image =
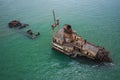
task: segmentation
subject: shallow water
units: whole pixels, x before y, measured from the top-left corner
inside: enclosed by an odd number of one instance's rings
[[[120,78],[120,53],[119,55],[120,49],[120,9],[119,0],[99,0],[101,1],[95,0],[63,0],[65,1],[57,0],[4,0],[0,0],[0,80],[119,80]],[[91,42],[97,45],[103,46],[104,47],[111,52],[110,53],[114,63],[110,64],[100,65],[92,61],[88,61],[83,59],[72,59],[51,49],[52,34],[51,27],[50,27],[53,22],[52,10],[54,9],[56,12],[56,16],[60,19],[60,23],[61,27],[65,24],[71,24],[73,29],[77,31],[79,35]],[[19,20],[23,23],[28,23],[30,26],[26,28],[21,30],[13,29],[8,28],[7,23],[12,20],[14,20],[15,19]],[[32,40],[27,37],[26,38],[25,31],[29,29],[31,29],[35,32],[39,32],[41,33],[40,37],[36,38],[37,39]]]

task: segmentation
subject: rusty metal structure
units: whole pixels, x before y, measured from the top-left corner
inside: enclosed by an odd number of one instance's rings
[[[52,24],[53,37],[52,44],[52,49],[54,49],[63,53],[66,55],[67,55],[74,58],[77,57],[83,56],[99,62],[112,62],[112,60],[109,56],[109,52],[104,49],[104,48],[99,46],[95,46],[95,45],[91,43],[86,40],[85,40],[80,36],[77,35],[76,31],[73,30],[71,26],[71,25],[66,24],[63,26],[64,27],[60,29],[59,26],[59,19],[58,21],[55,17],[55,14],[53,10],[54,22],[54,24]],[[54,32],[54,28],[57,27],[58,27],[58,31],[56,32]]]
[[[13,20],[9,22],[8,25],[10,28],[14,28],[21,29],[26,27],[30,25],[26,24],[24,24],[17,20]],[[32,39],[33,39],[37,38],[40,34],[40,32],[36,33],[35,33],[30,29],[26,31],[26,36]]]
[[[17,20],[13,20],[12,22],[11,20],[8,24],[9,27],[12,28],[16,28],[21,29],[26,27],[30,25],[26,24],[24,24]]]
[[[30,29],[28,30],[27,31],[27,36],[32,39],[38,38],[37,37],[40,35],[39,31],[36,35],[36,33],[32,33],[34,32]]]

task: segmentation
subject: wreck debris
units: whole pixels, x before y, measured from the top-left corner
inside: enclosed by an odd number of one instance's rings
[[[27,24],[23,24],[19,21],[17,20],[13,20],[14,21],[10,21],[8,24],[9,27],[12,28],[16,28],[21,29],[27,26],[30,26]]]
[[[37,34],[33,33],[31,29],[27,30],[27,36],[32,39],[36,38],[40,35],[39,31]]]

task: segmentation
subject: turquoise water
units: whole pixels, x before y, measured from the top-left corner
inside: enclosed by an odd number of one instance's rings
[[[58,0],[0,0],[0,80],[119,80],[120,78],[120,43],[120,0],[62,0],[64,1]],[[110,64],[100,65],[92,61],[88,61],[83,59],[79,59],[75,60],[70,58],[55,51],[51,49],[52,34],[51,27],[50,27],[53,22],[52,12],[53,8],[56,12],[57,16],[60,20],[60,25],[63,26],[63,24],[71,24],[73,29],[77,31],[79,35],[91,42],[97,45],[103,46],[108,50],[110,51],[110,54],[113,60],[113,62],[110,66]],[[30,26],[26,28],[21,30],[13,29],[8,28],[7,23],[10,21],[15,19],[19,20],[23,23],[28,23]],[[33,40],[32,40],[25,36],[25,31],[29,29],[31,29],[35,32],[40,32],[41,36]]]

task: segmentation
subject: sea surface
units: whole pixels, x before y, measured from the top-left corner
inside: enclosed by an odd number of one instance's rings
[[[0,0],[0,80],[120,80],[120,0]],[[104,47],[110,52],[110,56],[112,57],[113,61],[114,62],[109,64],[107,63],[103,64],[99,64],[92,61],[88,59],[73,59],[67,56],[55,51],[51,49],[52,34],[51,25],[53,23],[53,19],[52,12],[53,8],[55,10],[56,16],[60,20],[60,24],[61,28],[64,24],[70,24],[74,30],[76,30],[79,35],[83,37],[83,38],[96,45],[98,45]],[[18,20],[22,22],[23,23],[28,23],[30,26],[20,30],[18,29],[11,29],[8,27],[8,23],[12,20]],[[31,39],[27,37],[25,33],[28,29],[32,29],[34,33],[40,32],[41,35],[37,38],[35,39]],[[57,32],[57,27],[56,30]]]

